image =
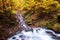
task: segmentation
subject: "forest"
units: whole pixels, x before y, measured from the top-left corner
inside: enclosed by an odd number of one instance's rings
[[[57,33],[60,33],[60,0],[0,0],[0,40],[7,40],[5,39],[9,36],[11,36],[15,33],[20,30],[20,31],[24,29],[25,28],[21,27],[21,23],[20,25],[19,20],[20,20],[18,15],[20,14],[18,13],[22,14],[22,15],[24,19],[23,19],[27,25],[31,27],[31,28],[35,28],[43,26],[48,29],[52,30]],[[18,21],[17,22],[17,20],[18,20]]]

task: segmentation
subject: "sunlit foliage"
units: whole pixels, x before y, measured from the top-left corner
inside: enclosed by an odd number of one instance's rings
[[[19,0],[0,0],[0,12],[6,13],[5,12],[9,13],[10,12],[12,14],[16,13],[13,11],[18,10],[20,10],[18,8],[20,7],[20,3]]]
[[[23,10],[27,11],[25,10],[33,10],[34,12],[34,10],[38,11],[39,8],[41,8],[45,9],[41,11],[46,12],[47,12],[57,10],[59,7],[60,9],[60,5],[58,1],[50,0],[24,0],[23,3],[22,8],[23,6]],[[46,10],[47,10],[48,11],[46,11]]]
[[[38,26],[43,25],[51,28],[52,26],[54,26],[55,23],[57,23],[57,16],[60,15],[60,4],[59,1],[56,0],[24,0],[22,1],[22,12],[24,17],[26,18],[26,20],[29,24],[32,24],[33,23],[36,26],[36,24],[38,24]],[[46,23],[44,24],[44,23]],[[43,21],[44,21],[44,22]],[[47,21],[47,22],[46,22]],[[42,22],[43,22],[43,23]]]

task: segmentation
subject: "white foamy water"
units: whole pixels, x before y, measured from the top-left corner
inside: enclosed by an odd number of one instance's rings
[[[53,39],[52,36],[45,32],[47,31],[47,30],[43,28],[32,28],[34,29],[24,30],[21,32],[15,35],[10,38],[7,39],[9,40],[55,40],[57,39]]]

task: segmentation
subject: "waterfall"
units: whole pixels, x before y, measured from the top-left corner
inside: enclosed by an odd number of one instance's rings
[[[10,40],[58,40],[56,38],[52,38],[54,37],[49,34],[46,32],[51,32],[56,35],[52,30],[48,30],[44,28],[32,28],[34,29],[24,30],[21,32],[17,34],[16,34],[13,36],[7,39]]]
[[[56,37],[60,37],[60,34],[56,34],[54,31],[46,29],[47,28],[40,28],[42,27],[34,28],[29,28],[29,27],[25,22],[21,14],[22,13],[18,13],[18,15],[17,15],[19,19],[19,25],[20,23],[22,27],[28,30],[23,30],[20,32],[7,39],[8,40],[58,40],[56,38],[52,38],[54,37],[47,32],[49,32],[56,36]]]
[[[18,13],[17,16],[17,18],[20,20],[17,20],[21,26],[22,27],[26,30],[31,28],[25,23],[24,19],[21,14],[22,13],[16,12]]]

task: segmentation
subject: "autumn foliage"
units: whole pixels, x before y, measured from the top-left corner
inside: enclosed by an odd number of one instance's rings
[[[53,28],[53,29],[56,29],[57,28],[57,26],[55,26],[57,24],[59,25],[59,22],[58,21],[59,19],[58,19],[58,16],[60,16],[60,1],[59,0],[24,0],[22,1],[22,8],[21,9],[22,9],[22,13],[26,20],[26,21],[29,25],[32,25],[33,24],[35,27],[38,27],[38,26],[46,26],[47,28]],[[60,27],[60,26],[59,26]]]
[[[10,34],[14,33],[18,30],[20,29],[18,27],[19,23],[15,20],[17,20],[19,19],[15,17],[17,17],[17,15],[16,11],[20,11],[19,7],[20,9],[20,1],[18,0],[0,0],[0,40],[6,40],[6,39],[9,35]]]
[[[5,33],[5,28],[8,29],[13,28],[11,27],[16,27],[18,24],[19,23],[15,21],[19,19],[15,17],[17,17],[17,15],[16,11],[18,11],[22,13],[23,17],[24,17],[27,24],[32,27],[34,26],[35,27],[45,26],[45,27],[50,29],[57,30],[59,31],[60,29],[60,1],[58,0],[0,0],[0,34],[2,34],[3,30]]]

